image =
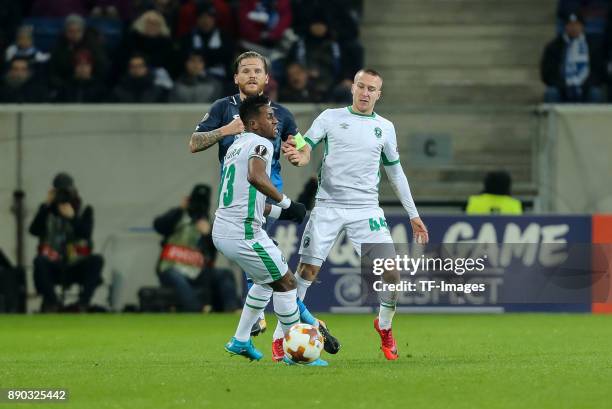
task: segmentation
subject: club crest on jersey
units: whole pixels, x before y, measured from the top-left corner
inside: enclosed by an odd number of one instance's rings
[[[381,128],[377,127],[374,129],[374,133],[377,139],[380,139],[382,136],[382,132]]]
[[[267,152],[267,148],[263,145],[259,145],[255,147],[254,153],[262,158],[266,156]]]

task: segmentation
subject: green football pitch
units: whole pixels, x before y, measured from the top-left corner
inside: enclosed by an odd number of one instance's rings
[[[233,334],[239,315],[124,315],[0,316],[0,388],[38,389],[65,388],[69,390],[69,401],[56,407],[91,408],[310,408],[470,408],[555,408],[612,408],[612,316],[523,314],[519,315],[398,315],[394,321],[394,331],[400,350],[400,359],[394,362],[385,361],[379,349],[379,339],[372,327],[372,315],[322,315],[344,346],[337,356],[323,355],[331,364],[326,368],[298,367],[272,363],[270,356],[271,330],[254,341],[265,354],[264,360],[252,363],[241,357],[230,357],[222,347]],[[50,403],[26,404],[0,403],[0,408],[46,408]]]

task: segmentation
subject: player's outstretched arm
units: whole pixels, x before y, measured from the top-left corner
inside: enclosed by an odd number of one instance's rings
[[[293,202],[286,196],[278,191],[271,181],[266,172],[266,162],[256,156],[249,158],[247,179],[249,183],[262,193],[273,200],[278,202],[279,206],[271,206],[270,209],[265,209],[264,213],[276,219],[285,220],[290,220],[299,223],[303,221],[306,215],[306,209],[304,205],[298,202]]]
[[[384,167],[390,182],[403,207],[408,213],[413,231],[413,237],[417,243],[422,244],[428,243],[429,239],[427,228],[419,216],[417,209],[412,196],[409,184],[399,160],[395,163]]]
[[[228,124],[221,127],[220,128],[205,132],[194,132],[191,136],[189,144],[190,150],[193,153],[203,151],[214,145],[225,137],[235,135],[244,132],[244,126],[240,118],[236,118]]]

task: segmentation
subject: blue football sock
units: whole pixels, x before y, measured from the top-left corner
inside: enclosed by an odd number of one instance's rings
[[[300,314],[300,318],[301,322],[311,325],[318,326],[317,324],[317,320],[315,318],[309,311],[303,302],[298,297],[297,300],[297,304],[299,308]]]

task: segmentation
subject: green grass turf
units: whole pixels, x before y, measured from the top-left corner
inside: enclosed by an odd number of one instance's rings
[[[396,362],[386,362],[378,348],[379,339],[372,327],[372,315],[323,315],[344,345],[338,356],[324,356],[331,363],[329,368],[287,367],[270,361],[270,331],[256,339],[256,344],[266,355],[263,361],[251,363],[240,357],[229,357],[222,346],[233,334],[239,315],[126,315],[0,316],[0,388],[69,388],[70,401],[57,407],[88,408],[358,408],[522,408],[612,408],[612,316],[523,314],[519,315],[396,315],[394,329],[402,357]],[[0,408],[49,407],[45,404],[0,404]]]

